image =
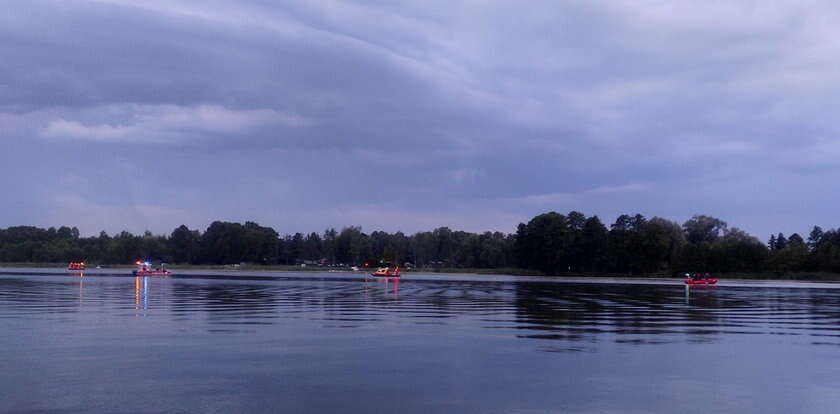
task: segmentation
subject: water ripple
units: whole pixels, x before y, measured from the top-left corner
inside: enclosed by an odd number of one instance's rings
[[[616,284],[516,282],[492,282],[477,280],[404,280],[396,282],[361,278],[316,278],[296,277],[261,280],[234,278],[133,278],[109,276],[23,276],[5,275],[0,278],[0,320],[47,318],[64,323],[105,314],[115,318],[154,317],[176,326],[199,322],[211,333],[239,333],[243,330],[221,327],[248,326],[247,332],[297,320],[323,327],[357,330],[386,327],[404,320],[421,329],[439,329],[444,326],[483,331],[488,335],[500,334],[529,341],[580,342],[609,341],[626,346],[659,345],[682,340],[693,343],[706,343],[737,335],[840,337],[840,293],[836,290],[757,287],[723,287],[686,291],[682,286]],[[556,345],[551,352],[564,352],[578,347]]]

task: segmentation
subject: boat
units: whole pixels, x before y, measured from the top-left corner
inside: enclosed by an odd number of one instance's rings
[[[68,265],[67,270],[74,271],[81,271],[86,269],[86,265],[85,262],[70,262]]]
[[[165,268],[165,264],[161,263],[160,267],[152,268],[150,262],[145,262],[137,261],[136,263],[137,269],[131,272],[135,276],[169,276],[173,273]]]
[[[712,278],[710,279],[686,279],[685,282],[686,285],[713,285],[717,283],[717,279]]]
[[[378,268],[375,272],[371,273],[372,276],[379,277],[400,277],[399,265],[393,271],[388,267],[384,267]]]

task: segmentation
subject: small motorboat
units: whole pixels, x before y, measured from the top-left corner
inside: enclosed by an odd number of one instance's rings
[[[72,271],[82,271],[86,269],[86,265],[85,262],[70,262],[68,265],[67,270]]]
[[[686,280],[683,282],[687,285],[715,285],[719,279],[710,277],[708,273],[703,274],[699,273],[690,274],[686,272]]]
[[[133,275],[138,276],[169,276],[173,273],[169,271],[164,269],[151,269],[153,270],[137,271],[132,271]]]
[[[131,272],[135,276],[169,276],[173,273],[165,268],[165,264],[161,263],[161,266],[156,268],[152,268],[150,262],[146,262],[136,261],[137,269]]]
[[[687,285],[713,285],[717,283],[719,279],[713,278],[705,278],[701,279],[686,279],[684,283]]]
[[[390,270],[390,267],[383,267],[376,270],[375,272],[371,273],[372,276],[379,277],[400,277],[399,265],[394,270]]]

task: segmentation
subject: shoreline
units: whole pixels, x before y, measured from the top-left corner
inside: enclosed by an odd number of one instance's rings
[[[571,274],[549,275],[522,274],[495,272],[480,273],[474,269],[466,269],[459,271],[452,269],[415,269],[403,272],[403,279],[432,280],[466,277],[472,280],[584,283],[660,284],[665,283],[683,285],[685,278],[666,275]],[[373,269],[361,269],[357,271],[344,268],[340,269],[333,269],[318,267],[301,268],[288,266],[243,266],[236,268],[228,266],[212,266],[174,265],[166,267],[173,271],[173,277],[197,278],[204,277],[282,278],[307,275],[366,276]],[[59,264],[1,263],[0,268],[0,275],[72,275],[81,273],[92,276],[133,276],[130,271],[135,266],[125,265],[118,265],[87,269],[83,272],[67,270],[64,265]],[[717,286],[725,285],[732,281],[741,285],[792,284],[790,285],[811,284],[840,285],[840,274],[819,274],[807,273],[774,278],[764,274],[750,274],[716,275],[720,280]]]

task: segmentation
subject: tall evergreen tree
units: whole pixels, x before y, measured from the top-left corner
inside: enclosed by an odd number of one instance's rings
[[[793,233],[787,240],[788,246],[797,245],[805,245],[805,242],[803,238],[797,233]]]
[[[824,232],[820,226],[814,226],[809,235],[807,244],[810,249],[815,249],[822,239]]]
[[[775,250],[781,250],[788,246],[787,240],[784,235],[784,234],[780,232],[776,237]]]

